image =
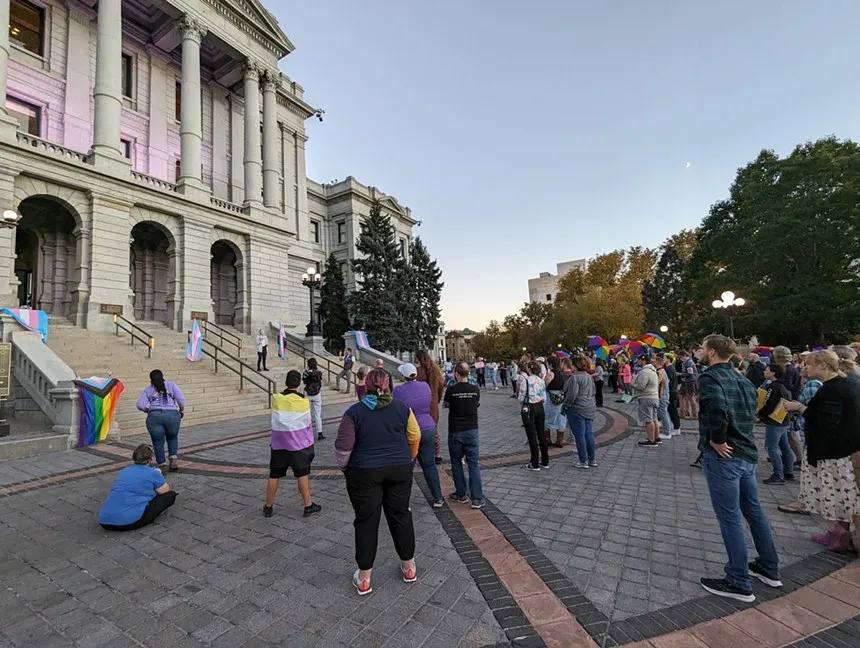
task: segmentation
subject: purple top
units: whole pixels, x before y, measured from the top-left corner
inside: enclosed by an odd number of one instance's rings
[[[136,405],[137,409],[143,412],[148,412],[156,410],[170,410],[177,411],[185,408],[185,398],[180,388],[173,382],[169,381],[165,381],[166,394],[156,394],[155,388],[151,385],[145,388],[137,401]]]
[[[435,428],[436,424],[430,414],[432,394],[428,383],[413,380],[405,382],[394,389],[392,397],[403,402],[410,407],[415,416],[421,430],[431,428]]]

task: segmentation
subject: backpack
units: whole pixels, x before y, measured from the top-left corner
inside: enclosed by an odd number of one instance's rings
[[[303,380],[305,387],[305,394],[308,396],[314,396],[319,395],[322,385],[322,375],[320,371],[305,371],[303,375]]]

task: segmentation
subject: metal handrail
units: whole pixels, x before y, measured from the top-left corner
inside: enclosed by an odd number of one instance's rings
[[[204,337],[207,337],[211,329],[212,335],[218,337],[221,347],[226,342],[235,347],[237,356],[241,355],[242,347],[242,337],[212,322],[204,320],[201,327],[204,333]]]
[[[300,356],[305,360],[311,357],[316,358],[319,368],[327,372],[330,385],[341,372],[342,367],[338,362],[334,361],[327,357],[315,354],[309,351],[303,346],[290,339],[285,337],[285,347],[288,351]],[[349,377],[349,383],[352,387],[357,385],[356,373],[351,371]]]
[[[119,314],[113,314],[113,320],[115,327],[115,333],[118,337],[120,329],[129,334],[131,347],[136,339],[147,346],[147,356],[151,359],[151,352],[155,345],[155,337],[153,336],[136,324]],[[127,324],[129,328],[127,328],[122,324]]]
[[[240,377],[240,393],[243,389],[246,381],[267,393],[267,406],[271,409],[272,397],[277,388],[275,381],[262,374],[240,358],[223,349],[209,340],[202,338],[201,353],[215,360],[215,371],[217,375],[219,363]],[[238,364],[238,368],[232,366],[225,361],[222,356]],[[251,376],[256,376],[265,382],[265,386],[257,382]],[[191,331],[187,332],[189,342],[191,337]]]

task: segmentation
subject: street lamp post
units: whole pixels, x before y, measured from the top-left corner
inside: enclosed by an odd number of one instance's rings
[[[315,318],[315,291],[321,284],[321,275],[313,267],[309,267],[302,275],[302,284],[309,288],[310,300],[310,317],[307,329],[306,337],[312,337],[320,335],[320,331]]]
[[[712,307],[716,309],[725,309],[729,318],[730,330],[730,337],[734,340],[733,321],[733,313],[730,309],[744,306],[746,302],[742,297],[736,297],[734,293],[730,291],[726,291],[721,294],[720,298],[712,302]]]
[[[19,213],[14,210],[9,209],[2,211],[2,219],[0,219],[0,227],[8,229],[12,229],[17,226],[22,217]]]

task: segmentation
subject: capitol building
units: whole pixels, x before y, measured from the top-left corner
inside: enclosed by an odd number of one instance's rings
[[[132,320],[158,322],[181,331],[193,317],[202,317],[249,332],[272,321],[299,328],[308,322],[310,303],[300,275],[310,266],[322,266],[331,252],[342,262],[349,284],[354,285],[347,262],[355,256],[360,223],[375,199],[392,218],[402,250],[406,255],[416,221],[398,200],[352,178],[322,185],[305,177],[306,121],[318,114],[298,83],[279,71],[279,62],[294,49],[272,14],[255,0],[0,0],[0,16],[10,27],[0,32],[0,89],[6,95],[0,113],[0,210],[15,210],[21,217],[16,228],[0,229],[0,306],[28,306],[87,328],[109,329],[115,311]]]

